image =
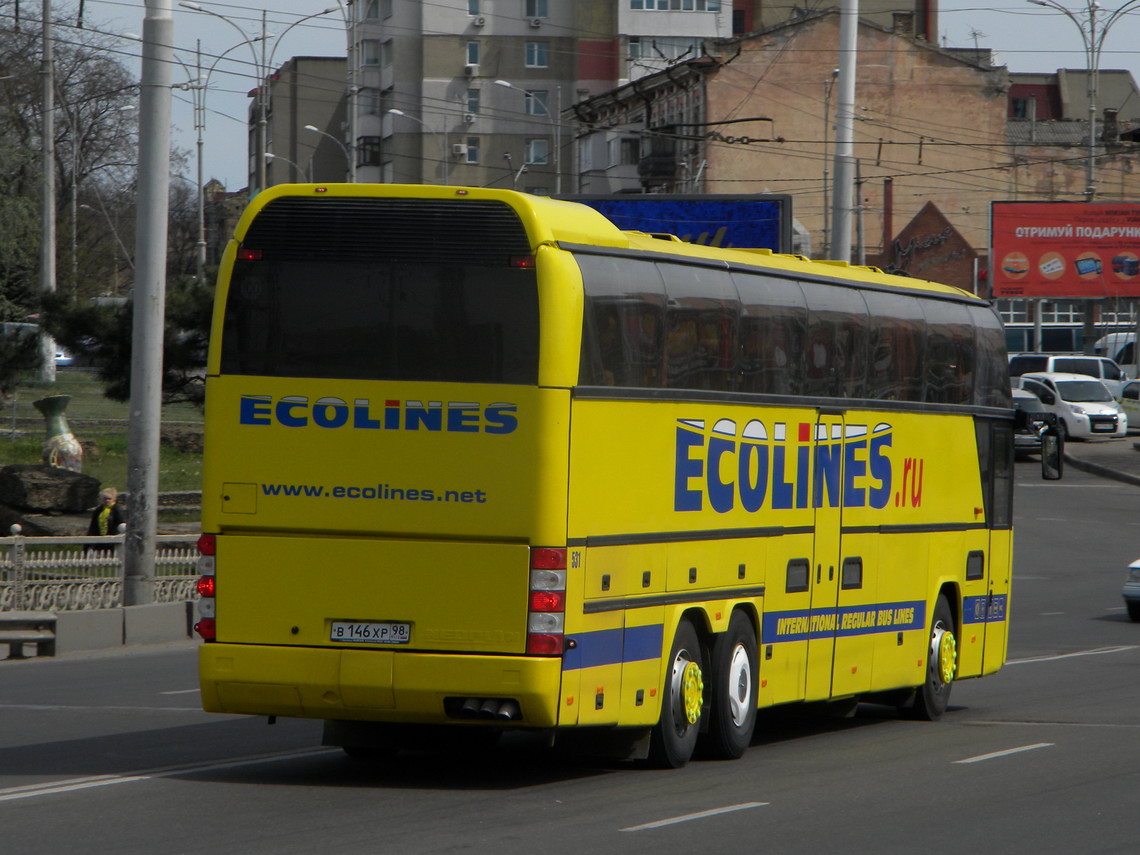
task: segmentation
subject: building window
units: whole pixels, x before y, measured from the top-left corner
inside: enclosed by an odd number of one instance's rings
[[[391,38],[382,42],[380,46],[381,50],[380,58],[382,67],[388,68],[393,64],[394,42]]]
[[[631,60],[637,60],[641,58],[641,44],[640,37],[630,37],[628,41],[628,58]]]
[[[701,11],[718,12],[722,9],[720,0],[630,0],[630,10],[664,11]]]
[[[527,42],[525,46],[526,57],[525,58],[525,65],[529,68],[546,68],[549,64],[549,45],[545,42]]]
[[[548,17],[548,7],[547,0],[525,0],[525,9],[524,14],[526,18],[543,17]]]
[[[1029,114],[1028,105],[1029,107],[1029,98],[1018,98],[1016,97],[1012,99],[1012,117],[1021,119],[1028,118]]]
[[[479,143],[480,141],[478,137],[468,137],[466,140],[466,152],[464,158],[464,162],[468,164],[479,164]]]
[[[480,110],[480,105],[481,89],[467,89],[466,96],[466,112],[471,113],[478,113]]]
[[[357,138],[357,166],[377,166],[381,164],[381,138],[373,136],[363,136]]]
[[[479,15],[480,11],[480,0],[468,0],[467,7],[468,14],[474,16]]]
[[[527,91],[524,99],[525,111],[528,115],[548,117],[550,115],[548,107],[548,91],[537,90],[535,91]]]
[[[640,146],[641,140],[635,137],[633,138],[624,138],[620,140],[620,165],[638,165],[641,157]]]
[[[365,115],[381,115],[381,94],[379,88],[360,88],[357,98],[357,105],[359,112]]]
[[[369,0],[364,4],[363,18],[366,20],[372,20],[380,18],[379,5],[379,0]]]
[[[549,155],[549,144],[547,139],[543,138],[527,139],[525,143],[524,162],[531,165],[544,165],[548,163]]]
[[[380,41],[373,39],[365,39],[360,42],[361,48],[361,64],[367,66],[375,66],[380,64]]]
[[[381,0],[380,7],[380,13],[382,18],[390,18],[393,14],[393,0]]]
[[[466,65],[479,65],[480,49],[480,43],[476,41],[472,41],[466,43]]]

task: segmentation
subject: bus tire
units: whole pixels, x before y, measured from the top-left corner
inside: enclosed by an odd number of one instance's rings
[[[910,710],[913,717],[921,720],[934,721],[940,718],[947,708],[957,664],[957,642],[952,614],[948,600],[943,594],[939,596],[932,616],[925,682],[916,690],[914,702]]]
[[[716,636],[711,656],[711,709],[708,732],[703,735],[702,744],[705,754],[716,759],[736,759],[742,756],[750,744],[757,718],[758,664],[756,636],[752,623],[742,611],[738,610],[733,613],[726,631]]]
[[[666,667],[660,718],[652,733],[649,757],[650,763],[660,768],[679,768],[685,765],[693,754],[700,728],[700,716],[704,698],[704,679],[701,665],[703,658],[697,633],[689,621],[683,619],[678,626]]]

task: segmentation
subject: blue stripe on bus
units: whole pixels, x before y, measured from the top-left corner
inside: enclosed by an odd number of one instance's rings
[[[1008,595],[1003,594],[988,596],[974,596],[963,598],[963,623],[968,624],[994,622],[1004,622],[1007,618],[1007,605]]]
[[[567,651],[563,658],[563,670],[567,671],[630,662],[660,659],[663,637],[663,625],[652,625],[572,634],[571,638],[575,643],[575,647]]]
[[[766,644],[836,637],[843,637],[921,629],[925,627],[925,601],[905,601],[861,606],[812,610],[796,610],[764,613],[761,642]]]

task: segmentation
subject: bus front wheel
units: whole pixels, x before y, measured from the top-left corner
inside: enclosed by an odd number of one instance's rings
[[[700,643],[695,630],[690,622],[683,620],[678,627],[667,663],[660,720],[653,730],[650,751],[650,760],[654,765],[665,768],[678,768],[684,766],[693,754],[700,727],[700,716],[703,703],[704,681]]]
[[[938,720],[947,708],[957,664],[957,643],[952,613],[948,601],[944,595],[940,595],[936,603],[931,624],[930,640],[927,658],[926,678],[922,686],[917,689],[911,712],[914,718],[931,721]]]
[[[708,732],[703,740],[704,750],[712,757],[718,759],[735,759],[741,757],[750,744],[757,717],[757,643],[752,623],[742,611],[735,611],[726,631],[717,636],[711,655],[712,676],[710,681],[712,694],[711,713]]]

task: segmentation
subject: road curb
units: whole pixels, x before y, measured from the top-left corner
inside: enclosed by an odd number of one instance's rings
[[[1068,453],[1064,453],[1065,462],[1079,470],[1102,477],[1122,482],[1134,486],[1140,487],[1140,476],[1130,474],[1074,457]]]

